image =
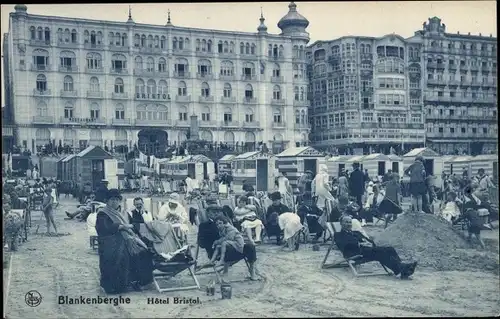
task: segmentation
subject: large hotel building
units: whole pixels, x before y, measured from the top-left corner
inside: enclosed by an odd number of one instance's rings
[[[254,147],[256,143],[263,142],[276,151],[307,142],[309,133],[305,50],[310,37],[306,30],[309,22],[297,12],[294,2],[289,5],[289,12],[279,21],[278,26],[282,31],[280,35],[269,34],[262,15],[256,32],[243,32],[208,30],[180,27],[171,24],[170,17],[164,26],[136,23],[130,14],[127,22],[102,21],[28,14],[26,5],[16,5],[9,21],[9,32],[4,35],[4,52],[6,108],[7,117],[13,121],[17,145],[32,150],[44,144],[67,145],[80,148],[90,145],[115,146],[140,144],[156,143],[179,143],[187,138],[193,115],[197,116],[199,136],[203,140]]]
[[[434,17],[423,25],[423,29],[408,39],[392,34],[377,38],[356,36],[316,42],[308,48],[308,75],[310,79],[309,96],[311,101],[310,120],[312,131],[310,137],[312,144],[320,148],[336,147],[342,153],[388,152],[392,149],[403,152],[415,147],[428,146],[443,154],[464,153],[478,154],[497,150],[497,54],[496,39],[491,36],[453,34],[447,33],[439,18]]]

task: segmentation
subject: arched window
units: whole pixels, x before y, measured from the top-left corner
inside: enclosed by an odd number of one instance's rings
[[[74,117],[74,108],[71,102],[67,102],[65,103],[64,112],[64,118],[69,119]]]
[[[188,60],[184,58],[177,58],[177,59],[174,66],[175,70],[173,71],[175,72],[177,76],[186,76],[186,73],[189,72],[189,67]]]
[[[249,55],[250,53],[250,44],[248,43],[246,43],[245,48],[245,54]]]
[[[256,54],[256,46],[253,42],[251,45],[251,54],[254,55]]]
[[[208,142],[212,142],[213,140],[213,134],[209,131],[202,131],[200,135],[201,139]]]
[[[96,36],[96,40],[98,45],[102,43],[102,37],[103,39],[102,32],[98,31]]]
[[[201,116],[201,120],[206,122],[211,120],[211,112],[209,107],[208,106],[204,106],[202,110]]]
[[[297,110],[295,112],[295,124],[301,124],[300,121],[300,112],[301,111]]]
[[[47,90],[47,83],[46,76],[42,74],[41,74],[37,76],[36,83],[36,87],[37,91],[42,92],[48,91]]]
[[[98,129],[91,129],[90,132],[90,137],[89,144],[91,145],[100,146],[102,147],[103,142],[102,135],[102,131]]]
[[[155,36],[154,39],[154,46],[155,48],[159,48],[160,43],[159,36]]]
[[[114,39],[115,43],[113,43],[117,46],[121,46],[122,40],[121,42],[122,38],[121,34],[117,32],[114,37]]]
[[[293,58],[299,58],[299,47],[296,45],[294,45],[293,48]]]
[[[184,50],[184,40],[183,38],[179,38],[178,49],[180,50]]]
[[[76,68],[76,54],[70,51],[62,51],[60,55],[60,67],[70,71],[74,69],[72,68]]]
[[[127,146],[128,144],[128,135],[126,130],[122,129],[119,129],[115,130],[115,138],[114,145],[117,146]]]
[[[74,29],[72,29],[71,34],[71,43],[76,43],[78,42],[77,31]]]
[[[270,44],[268,46],[268,56],[271,57],[273,56],[273,46],[274,45]]]
[[[178,48],[178,42],[176,37],[173,37],[172,44],[173,50],[177,50]]]
[[[273,89],[273,99],[277,100],[281,100],[281,90],[280,86],[276,85],[275,85]]]
[[[71,76],[65,76],[64,79],[64,91],[74,91],[73,80]]]
[[[229,53],[235,53],[235,46],[234,42],[230,41],[229,46]]]
[[[87,63],[87,68],[91,70],[97,70],[102,68],[102,59],[100,54],[98,53],[88,53],[86,57]]]
[[[161,73],[165,73],[166,71],[166,61],[162,56],[158,61],[158,72]]]
[[[229,146],[233,146],[235,142],[235,138],[234,133],[230,131],[226,131],[224,134],[224,143],[225,143]]]
[[[168,85],[166,81],[164,80],[160,80],[158,84],[158,92],[156,93],[163,95],[167,95],[168,93]]]
[[[92,103],[90,107],[90,118],[94,119],[98,119],[100,115],[100,108],[98,104],[96,103]]]
[[[142,97],[142,94],[145,94],[145,85],[143,80],[139,78],[139,79],[136,80],[135,86],[136,96]]]
[[[142,57],[138,56],[136,56],[134,60],[134,62],[135,66],[134,66],[136,70],[142,70],[143,68],[143,62]]]
[[[147,94],[156,94],[156,83],[153,79],[149,79],[147,83]]]
[[[120,103],[115,106],[115,119],[119,119],[121,120],[125,119],[125,106],[124,108],[123,104]]]
[[[230,107],[226,107],[224,111],[223,118],[223,119],[225,123],[232,122],[232,109]]]
[[[84,33],[84,43],[89,43],[89,34],[88,30],[85,30]]]
[[[112,58],[111,56],[112,68],[114,72],[122,73],[122,70],[127,69],[127,60],[125,56],[121,54],[113,54]]]
[[[141,35],[140,44],[141,47],[146,47],[146,35],[142,34],[144,35]]]
[[[281,123],[282,121],[281,111],[277,108],[273,110],[273,122],[277,123]]]
[[[304,101],[305,99],[305,91],[304,87],[301,87],[300,90],[300,101]]]
[[[307,115],[306,111],[302,110],[301,112],[301,116],[300,123],[302,124],[306,124],[307,122]]]
[[[241,42],[240,45],[240,54],[242,54],[240,55],[245,54],[245,46],[243,42]]]
[[[147,60],[146,68],[147,72],[154,72],[155,68],[154,59],[152,57],[148,57]]]
[[[279,64],[275,64],[273,65],[273,69],[272,73],[273,72],[272,76],[276,78],[280,77],[280,68]]]
[[[195,42],[195,49],[198,53],[201,49],[201,41],[198,39],[196,39]]]
[[[285,46],[281,45],[279,47],[279,53],[278,51],[279,57],[283,57],[284,55],[284,47]]]
[[[298,66],[297,64],[293,64],[293,76],[295,79],[299,78],[299,71]]]
[[[294,99],[295,101],[299,101],[300,100],[299,93],[299,89],[296,85],[294,88]]]
[[[185,82],[184,81],[180,81],[178,85],[178,95],[181,96],[187,96],[187,87]]]
[[[223,76],[234,76],[234,67],[232,62],[230,61],[222,61],[221,64],[220,75]]]
[[[134,37],[134,45],[135,47],[139,47],[140,45],[140,36],[139,34],[135,34]]]
[[[123,33],[121,37],[121,46],[125,47],[126,45],[128,48],[128,37],[126,33]]]
[[[37,104],[37,116],[48,116],[48,108],[46,103],[42,101]]]
[[[110,32],[108,36],[109,44],[112,46],[114,46],[115,37],[113,32]]]
[[[69,43],[71,38],[71,33],[69,29],[65,29],[64,32],[64,41],[65,43]]]
[[[153,36],[151,35],[149,35],[147,39],[147,47],[152,48],[153,46]]]
[[[49,129],[45,128],[40,128],[38,129],[37,129],[35,134],[36,142],[36,146],[42,146],[47,144],[51,142],[51,133]]]
[[[39,40],[43,40],[43,29],[40,27],[38,27],[37,30],[37,39]]]
[[[201,42],[201,50],[202,52],[206,52],[207,50],[207,42],[204,38]]]
[[[162,49],[166,49],[166,37],[164,36],[162,36],[160,40],[160,48]]]
[[[198,62],[198,74],[203,77],[208,75],[212,74],[212,68],[211,63],[209,60],[203,59]]]
[[[98,92],[100,91],[100,87],[98,78],[96,77],[92,77],[90,80],[90,91],[94,92]]]
[[[251,108],[247,108],[245,111],[245,122],[252,123],[255,121],[253,109]]]
[[[251,80],[252,78],[255,74],[255,67],[253,63],[249,62],[244,62],[242,72],[245,79]]]
[[[208,84],[209,83],[203,82],[202,85],[201,92],[201,96],[205,97],[209,97],[210,95],[210,88]]]
[[[31,26],[30,29],[30,39],[35,40],[36,38],[36,30],[34,26]],[[62,30],[61,28],[61,32],[62,34]]]
[[[253,88],[251,84],[247,84],[245,87],[245,97],[246,99],[250,99],[253,98]]]
[[[122,79],[120,78],[116,78],[115,81],[114,88],[114,92],[117,93],[124,93],[124,83]]]
[[[230,84],[229,83],[225,83],[224,86],[223,92],[224,96],[224,98],[230,98],[232,95],[232,89]]]
[[[63,140],[63,145],[73,146],[75,142],[76,138],[76,131],[72,129],[65,128],[63,132],[63,136],[64,142]]]
[[[62,28],[59,28],[57,31],[57,39],[58,43],[63,43],[63,32]]]
[[[207,42],[207,52],[212,52],[212,42],[213,41],[209,40]]]
[[[187,108],[186,106],[182,106],[180,107],[179,108],[179,120],[182,121],[187,121]]]

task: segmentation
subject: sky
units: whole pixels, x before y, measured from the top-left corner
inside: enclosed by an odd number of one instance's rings
[[[318,40],[329,40],[348,35],[369,36],[382,36],[393,32],[406,38],[413,35],[429,17],[438,16],[446,26],[446,31],[452,34],[456,32],[497,36],[496,31],[496,1],[479,1],[402,1],[380,2],[296,2],[298,12],[309,20],[310,45]],[[259,24],[259,19],[262,8],[268,33],[280,34],[277,23],[288,11],[288,2],[253,2],[231,3],[227,2],[213,3],[195,1],[188,3],[157,3],[103,4],[27,5],[29,14],[33,14],[125,22],[128,17],[129,4],[132,9],[132,16],[135,22],[162,25],[166,23],[168,10],[170,10],[172,23],[179,26],[232,31],[255,32]],[[0,28],[2,35],[8,31],[9,13],[14,12],[14,5],[1,5],[1,24]],[[3,35],[2,37],[2,56],[3,54]]]

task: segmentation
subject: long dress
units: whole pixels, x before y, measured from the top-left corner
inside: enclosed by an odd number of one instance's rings
[[[99,266],[101,275],[100,280],[100,284],[106,293],[113,294],[122,293],[126,291],[130,283],[137,282],[141,285],[146,285],[152,282],[153,278],[152,276],[153,268],[152,256],[150,252],[144,251],[134,257],[130,255],[126,247],[124,238],[119,234],[118,223],[114,223],[104,212],[97,213],[96,228],[98,236],[98,240]]]
[[[281,193],[283,202],[285,206],[289,207],[293,207],[293,196],[291,192],[291,188],[289,182],[289,181],[285,176],[281,176],[277,178],[278,184],[278,191]]]

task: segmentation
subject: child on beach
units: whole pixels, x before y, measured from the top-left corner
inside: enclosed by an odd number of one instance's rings
[[[446,202],[442,208],[441,212],[440,213],[441,217],[448,221],[449,222],[451,222],[460,215],[460,210],[458,206],[456,193],[452,192],[448,192],[450,193],[447,193]]]

